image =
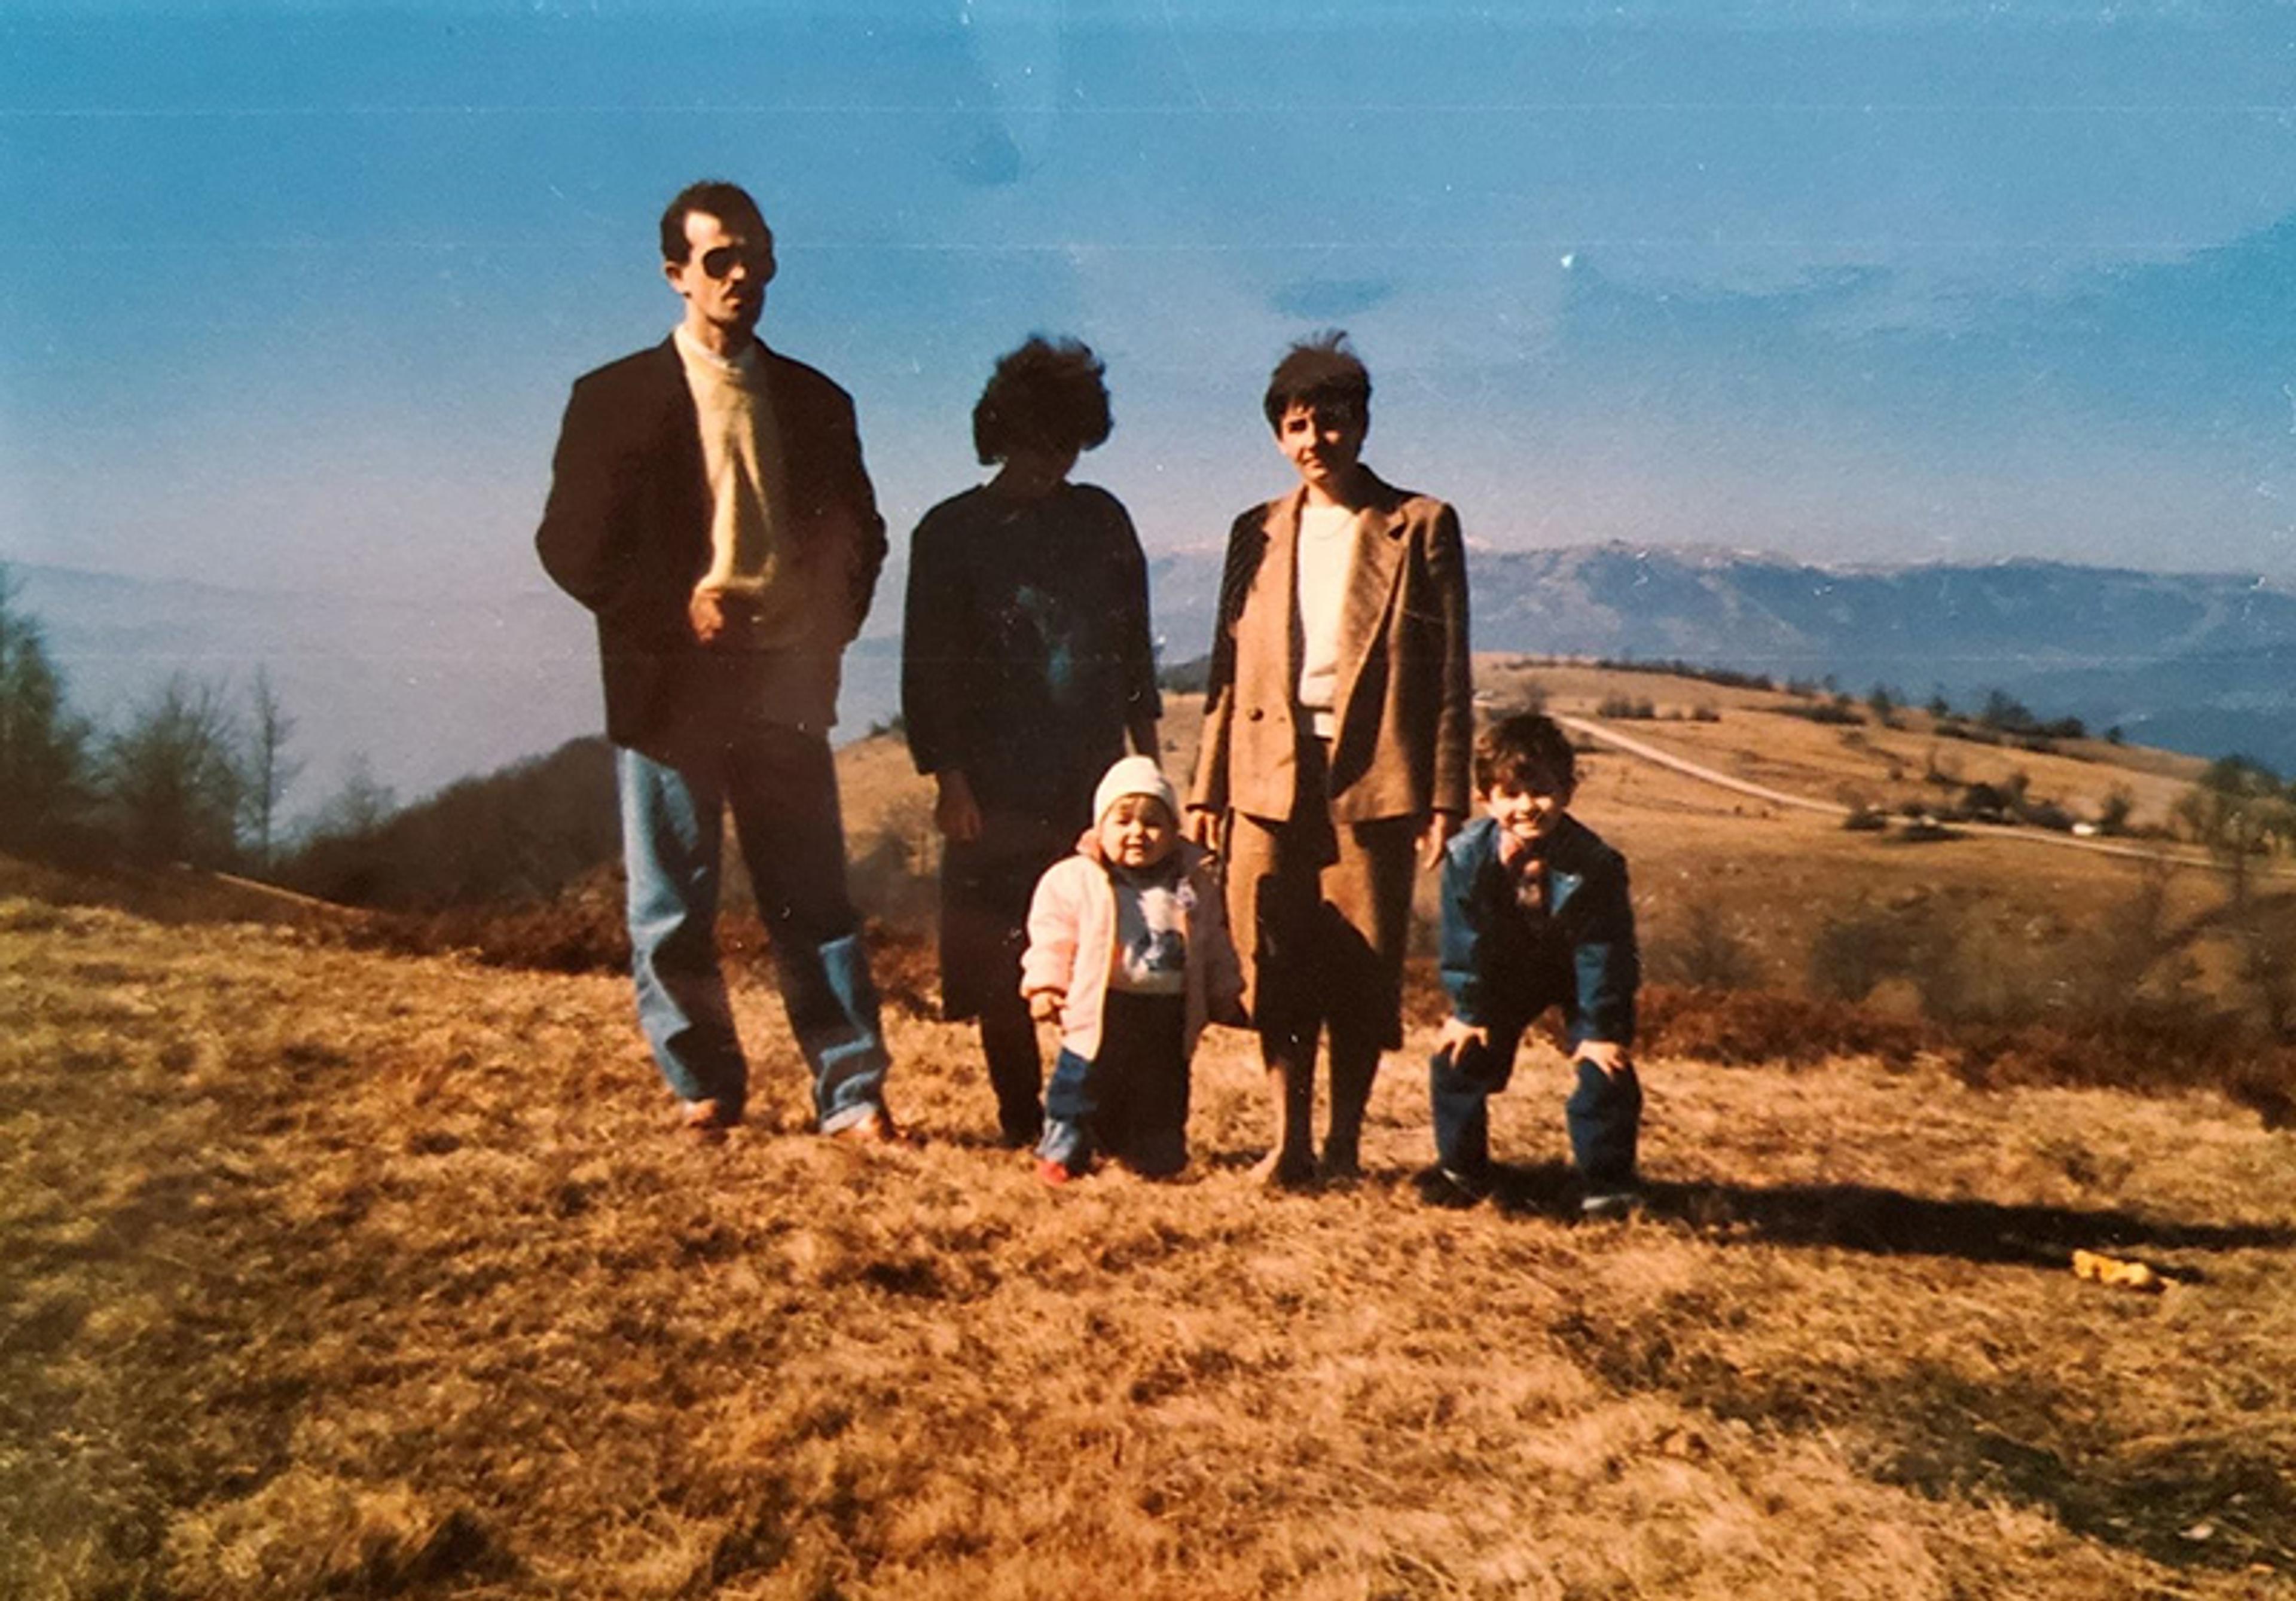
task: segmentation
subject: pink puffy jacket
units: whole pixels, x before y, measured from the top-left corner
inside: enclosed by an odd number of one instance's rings
[[[1087,831],[1076,853],[1049,868],[1036,887],[1028,920],[1029,944],[1022,960],[1021,988],[1024,996],[1052,989],[1066,997],[1060,1016],[1062,1047],[1080,1058],[1094,1060],[1100,1048],[1103,1003],[1117,956],[1118,924],[1115,890],[1092,833]],[[1243,1026],[1242,982],[1238,959],[1227,928],[1222,891],[1212,874],[1209,855],[1192,842],[1182,840],[1180,891],[1186,943],[1185,1046],[1190,1054],[1208,1021]]]

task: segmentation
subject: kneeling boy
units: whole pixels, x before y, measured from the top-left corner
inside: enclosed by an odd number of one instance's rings
[[[1587,1215],[1621,1216],[1636,1205],[1636,1150],[1642,1096],[1629,1057],[1640,966],[1624,858],[1568,813],[1576,782],[1574,753],[1560,727],[1543,715],[1509,716],[1487,729],[1476,743],[1473,776],[1485,815],[1456,835],[1446,848],[1441,895],[1440,973],[1452,1008],[1431,1064],[1431,1091],[1439,1174],[1431,1195],[1457,1203],[1480,1197],[1490,1186],[1488,1097],[1508,1083],[1521,1034],[1547,1006],[1560,1005],[1578,1080],[1565,1112]]]

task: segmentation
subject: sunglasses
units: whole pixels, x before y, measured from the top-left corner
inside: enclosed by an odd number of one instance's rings
[[[711,279],[721,280],[729,276],[737,263],[747,267],[754,272],[770,268],[774,259],[770,243],[719,246],[703,252],[699,259],[699,264],[703,273]]]

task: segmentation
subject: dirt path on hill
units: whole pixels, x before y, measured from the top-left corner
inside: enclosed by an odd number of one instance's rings
[[[1636,757],[1709,784],[1784,807],[1846,818],[1850,809],[1841,803],[1800,796],[1734,776],[1618,732],[1608,726],[1588,718],[1556,714],[1554,720],[1568,729],[1601,742]],[[2201,868],[2214,867],[2214,860],[2203,854],[2087,839],[2046,830],[1973,822],[1955,822],[1950,825],[1956,833],[2078,850],[2139,861],[2163,860],[2177,866]],[[2279,876],[2292,871],[2259,865],[2254,871]]]
[[[1605,725],[1587,718],[1556,714],[1554,719],[1566,728],[1608,743],[1632,755],[1705,782],[1788,808],[1808,810],[1839,817],[1847,816],[1849,809],[1841,804],[1799,796],[1720,772],[1617,732]]]

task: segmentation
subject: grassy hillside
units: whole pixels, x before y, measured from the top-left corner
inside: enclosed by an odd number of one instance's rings
[[[2234,961],[2218,925],[2226,898],[2221,879],[2195,849],[2165,837],[2119,842],[2136,856],[2069,848],[2062,836],[2030,829],[1913,843],[1896,832],[1849,833],[1838,817],[1767,802],[1600,747],[1583,754],[1578,813],[1629,856],[1642,932],[1660,977],[1704,983],[1718,942],[1745,964],[1738,982],[1797,992],[1808,989],[1811,952],[1829,924],[1869,917],[1969,965],[1969,981],[2001,991],[1992,1009],[2014,1011],[2021,993],[2079,1010],[2084,976],[2140,967],[2166,983],[2189,965],[2194,993],[2230,1000]],[[1899,728],[1812,723],[1808,698],[1650,673],[1486,657],[1477,663],[1480,697],[1494,711],[1537,696],[1555,712],[1592,718],[1618,699],[1652,702],[1657,719],[1614,722],[1618,731],[1726,774],[1814,800],[1907,809],[1940,807],[1966,784],[2007,784],[2021,773],[2030,794],[2085,818],[2098,815],[2116,791],[2128,795],[2130,828],[2161,832],[2204,764],[2161,751],[2079,740],[2040,752],[1951,737],[1922,710],[1898,712]],[[849,827],[856,854],[907,862],[913,877],[880,871],[863,891],[898,922],[930,902],[930,874],[937,859],[929,785],[914,775],[898,738],[860,741],[842,753]],[[1163,731],[1168,770],[1190,772],[1201,712],[1200,697],[1168,695]],[[2261,899],[2296,922],[2296,879],[2264,882]],[[1898,984],[1878,997],[1884,1007],[1912,1005]],[[1423,912],[1432,915],[1431,882],[1422,885]]]
[[[1264,1123],[1243,1042],[1216,1034],[1201,1058],[1193,1170],[1167,1186],[1109,1176],[1053,1193],[985,1141],[989,1104],[965,1033],[907,1013],[893,1019],[898,1107],[932,1139],[924,1150],[857,1157],[806,1134],[791,1047],[767,991],[743,983],[736,1006],[760,1066],[759,1123],[718,1150],[681,1145],[631,1024],[625,983],[350,950],[316,933],[244,924],[177,926],[15,892],[0,916],[0,1595],[32,1597],[2264,1597],[2296,1591],[2296,1143],[2205,1092],[2150,1100],[2070,1089],[1972,1090],[1933,1066],[1845,1059],[1799,1071],[1660,1057],[1646,1063],[1653,1215],[1618,1228],[1578,1227],[1562,1206],[1559,1061],[1531,1063],[1498,1108],[1505,1203],[1460,1215],[1422,1209],[1406,1179],[1428,1152],[1417,1032],[1382,1080],[1358,1187],[1271,1197],[1243,1182]],[[2077,1248],[2144,1260],[2171,1281],[2158,1296],[2103,1287],[2068,1270]]]

